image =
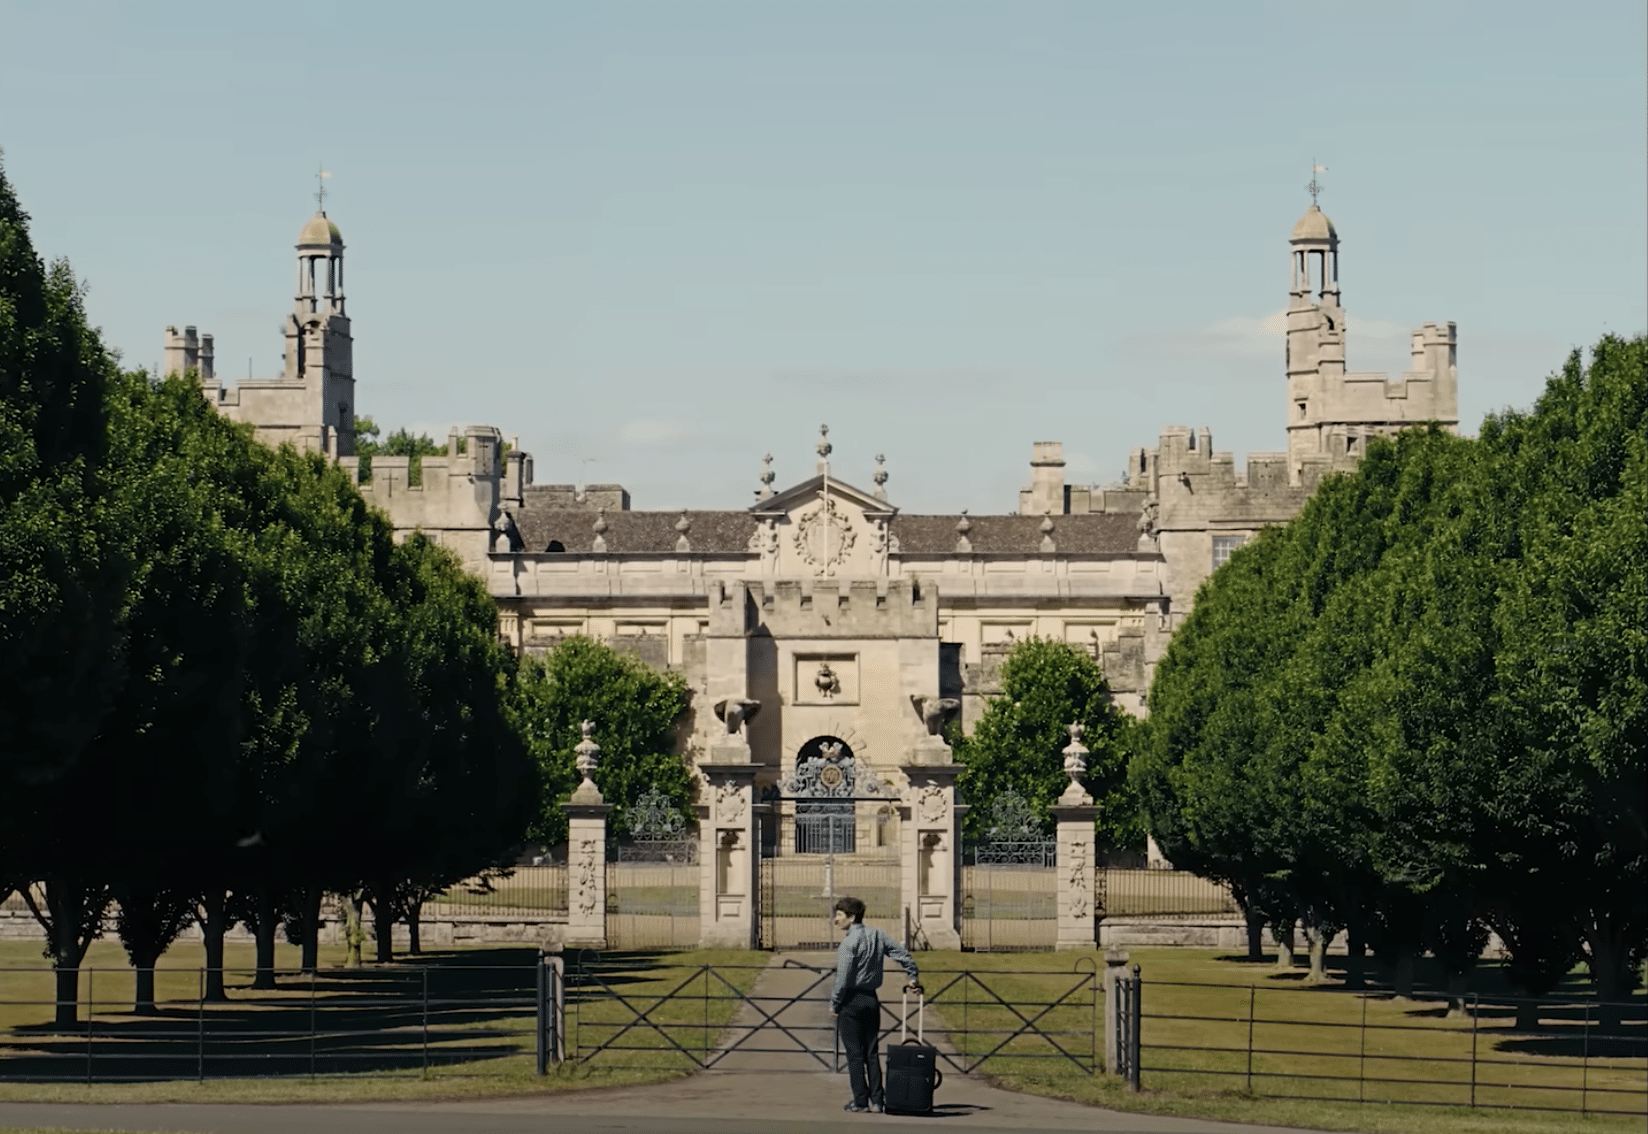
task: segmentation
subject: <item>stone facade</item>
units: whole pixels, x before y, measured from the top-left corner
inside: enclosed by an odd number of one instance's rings
[[[1427,323],[1413,334],[1414,367],[1397,378],[1346,371],[1336,231],[1314,204],[1291,232],[1283,452],[1249,454],[1243,475],[1206,429],[1171,426],[1129,455],[1126,480],[1109,486],[1067,485],[1060,442],[1033,444],[1030,481],[1012,514],[905,514],[891,498],[881,457],[865,490],[837,476],[823,429],[814,474],[779,492],[769,455],[752,506],[687,512],[635,510],[621,485],[533,485],[531,461],[490,425],[453,429],[445,456],[422,458],[418,485],[406,458],[374,457],[368,479],[354,455],[354,385],[342,283],[343,243],[337,227],[320,212],[299,234],[296,308],[285,323],[286,374],[228,389],[214,375],[212,336],[167,328],[167,369],[198,371],[208,399],[268,439],[333,454],[403,534],[422,529],[484,577],[500,608],[500,636],[519,652],[543,652],[567,634],[589,635],[687,677],[694,696],[684,747],[700,773],[704,879],[701,912],[706,941],[731,946],[753,941],[759,841],[787,845],[793,832],[794,801],[769,802],[805,757],[838,752],[890,791],[888,805],[855,800],[864,830],[897,842],[907,913],[933,943],[956,940],[960,865],[953,765],[933,729],[932,706],[951,705],[969,730],[998,686],[999,663],[1014,643],[1035,635],[1068,641],[1100,661],[1123,708],[1142,714],[1154,667],[1203,580],[1253,532],[1295,516],[1324,474],[1355,466],[1368,437],[1428,419],[1458,425],[1455,325]],[[1072,798],[1061,809],[1059,860],[1091,862],[1091,804]],[[1075,889],[1060,897],[1061,944],[1091,941],[1091,912]],[[746,699],[761,706],[734,735],[712,707]],[[595,826],[599,804],[574,811],[573,827]],[[593,920],[568,932],[594,939]]]

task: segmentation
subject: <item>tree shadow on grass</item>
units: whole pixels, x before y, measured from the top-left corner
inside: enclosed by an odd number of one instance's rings
[[[227,1003],[163,1002],[152,1016],[103,1009],[69,1031],[47,1024],[17,1026],[0,1033],[0,1076],[15,1081],[138,1081],[410,1071],[517,1056],[532,1048],[536,1004],[536,951],[498,950],[494,956],[450,955],[416,958],[412,964],[329,970],[316,974],[279,973],[275,990],[263,991],[232,983]],[[522,952],[533,959],[527,966],[514,963]]]

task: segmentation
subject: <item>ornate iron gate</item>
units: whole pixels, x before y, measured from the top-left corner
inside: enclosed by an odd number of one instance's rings
[[[794,773],[766,798],[776,804],[793,801],[793,835],[763,849],[760,883],[760,941],[764,948],[831,948],[840,938],[831,921],[836,898],[851,894],[867,902],[865,921],[899,937],[903,931],[902,884],[898,849],[885,845],[887,817],[861,813],[861,803],[891,804],[897,798],[867,767],[857,762],[850,748],[836,737],[820,736],[802,746]]]
[[[1039,817],[1020,794],[1009,788],[992,803],[990,825],[983,840],[972,847],[971,863],[963,866],[962,923],[963,948],[981,951],[1049,949],[1057,943],[1057,840],[1047,835]]]
[[[699,935],[700,876],[697,835],[666,796],[651,787],[630,808],[628,819],[630,838],[618,843],[608,861],[607,940],[615,948],[687,947],[697,943]]]

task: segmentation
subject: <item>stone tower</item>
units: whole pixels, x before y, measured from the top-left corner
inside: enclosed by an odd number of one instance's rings
[[[214,369],[212,335],[198,335],[192,325],[179,334],[175,327],[166,327],[165,348],[167,373],[196,371],[206,397],[228,418],[253,424],[258,439],[272,445],[291,443],[300,449],[323,452],[335,458],[354,455],[355,402],[350,321],[346,313],[343,283],[343,242],[338,226],[320,210],[301,229],[296,247],[298,276],[293,310],[283,322],[284,372],[278,379],[248,379],[231,388],[219,381]]]
[[[1433,419],[1454,430],[1458,423],[1455,323],[1427,323],[1412,333],[1412,367],[1392,381],[1385,373],[1346,371],[1345,336],[1346,315],[1341,303],[1339,280],[1339,237],[1331,222],[1314,202],[1293,228],[1290,239],[1291,277],[1286,336],[1288,479],[1296,487],[1312,480],[1311,467],[1318,471],[1353,467],[1365,450],[1367,438]]]
[[[284,380],[303,383],[306,420],[300,447],[315,447],[335,457],[353,455],[355,406],[350,322],[346,313],[343,279],[344,244],[338,227],[321,209],[302,227],[297,244],[298,282],[293,310],[284,324]]]

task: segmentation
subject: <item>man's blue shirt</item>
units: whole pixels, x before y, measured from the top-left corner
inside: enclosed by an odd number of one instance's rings
[[[883,978],[884,958],[890,957],[901,966],[912,983],[919,980],[918,968],[909,952],[893,938],[882,930],[856,923],[849,927],[838,948],[836,976],[831,996],[831,1010],[839,1012],[848,994],[853,991],[873,991],[881,986]]]

